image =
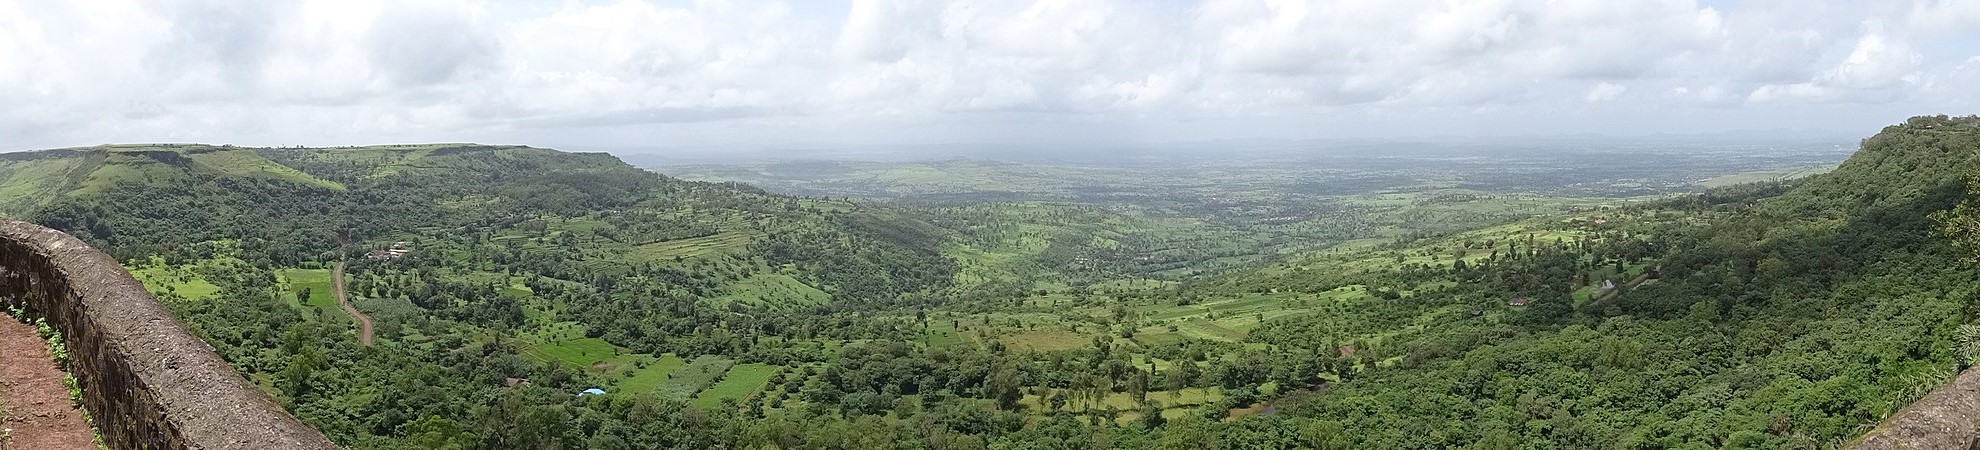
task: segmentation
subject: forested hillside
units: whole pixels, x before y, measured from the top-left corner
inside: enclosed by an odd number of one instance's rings
[[[1976,274],[1928,217],[1961,201],[1979,148],[1980,119],[1920,118],[1877,134],[1835,172],[1808,180],[1780,194],[1777,186],[1746,185],[1614,215],[1591,235],[1566,241],[1532,240],[1468,265],[1407,269],[1380,276],[1380,283],[1423,286],[1444,279],[1457,284],[1415,292],[1401,304],[1356,317],[1323,321],[1287,320],[1269,323],[1251,338],[1273,346],[1328,353],[1369,324],[1414,315],[1419,320],[1360,343],[1357,356],[1375,348],[1384,356],[1349,379],[1280,411],[1339,425],[1361,446],[1423,448],[1472,445],[1510,449],[1540,441],[1562,448],[1623,447],[1825,448],[1838,446],[1967,365],[1953,354],[1954,331],[1973,316]],[[1613,297],[1584,298],[1576,287],[1629,265],[1645,265],[1652,273],[1641,285]],[[1259,289],[1307,278],[1238,275],[1211,289]],[[1482,313],[1517,297],[1531,302],[1505,317]]]
[[[852,339],[898,336],[890,327],[835,327],[861,309],[926,302],[949,283],[955,266],[939,255],[940,229],[855,205],[777,196],[734,186],[679,181],[628,166],[607,155],[566,153],[526,147],[439,145],[317,149],[252,149],[190,145],[132,145],[9,154],[0,164],[4,178],[0,210],[76,234],[118,257],[244,372],[277,394],[293,411],[345,443],[361,447],[384,445],[368,436],[402,436],[401,424],[423,417],[474,425],[488,395],[504,391],[504,378],[533,378],[535,386],[567,391],[602,383],[577,379],[586,367],[560,367],[553,358],[523,356],[559,353],[566,329],[579,341],[604,342],[613,354],[713,354],[783,361],[793,356],[777,346],[752,347],[767,331]],[[353,302],[378,321],[382,345],[358,349],[347,316],[333,304],[327,269],[336,261],[349,261]],[[392,385],[447,390],[411,409],[350,404]]]
[[[1980,118],[1922,117],[1882,130],[1834,172],[1798,181],[1740,185],[1653,201],[1559,200],[1519,213],[1473,210],[1538,198],[1525,192],[1360,193],[1359,206],[1301,212],[1295,225],[1223,226],[1248,214],[1273,219],[1270,202],[1212,200],[1204,217],[1058,202],[887,204],[782,196],[739,184],[687,182],[635,169],[609,156],[470,144],[278,150],[198,146],[118,146],[0,155],[0,211],[73,232],[117,256],[223,356],[301,418],[350,448],[1829,448],[1844,442],[1964,367],[1954,334],[1975,312],[1974,211],[1965,205],[1980,144]],[[355,308],[376,323],[376,343],[366,347],[331,293],[339,261]]]

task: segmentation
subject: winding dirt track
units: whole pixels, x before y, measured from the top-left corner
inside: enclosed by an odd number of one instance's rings
[[[372,319],[355,308],[348,300],[344,280],[345,262],[341,261],[335,264],[331,274],[331,281],[333,288],[333,293],[336,301],[339,306],[358,321],[360,329],[359,341],[362,346],[370,347],[373,343],[373,324]]]
[[[0,421],[0,449],[42,450],[95,449],[94,434],[85,422],[80,411],[73,406],[63,382],[63,372],[55,365],[45,342],[38,336],[34,327],[20,322],[5,314],[0,314],[0,407],[5,413]]]

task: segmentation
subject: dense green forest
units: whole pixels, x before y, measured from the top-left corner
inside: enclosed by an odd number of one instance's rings
[[[1836,448],[1970,364],[1955,347],[1957,330],[1980,310],[1973,255],[1980,254],[1980,207],[1972,203],[1980,118],[1918,117],[1875,134],[1833,172],[1800,180],[1742,184],[1682,196],[1574,198],[1520,192],[1380,191],[1317,199],[1286,224],[1258,221],[1286,215],[1243,199],[1215,208],[1131,207],[1036,198],[898,203],[787,196],[739,184],[684,181],[631,167],[608,155],[468,144],[338,148],[247,148],[183,145],[93,147],[0,155],[0,211],[74,233],[119,258],[193,330],[295,415],[349,448],[1189,448]],[[328,284],[339,261],[356,307],[377,323],[377,343],[364,347]],[[1480,205],[1543,204],[1513,214]]]

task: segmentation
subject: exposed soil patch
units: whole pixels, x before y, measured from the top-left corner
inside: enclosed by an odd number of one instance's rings
[[[82,412],[73,406],[63,381],[64,373],[57,367],[48,351],[46,342],[37,335],[35,327],[21,323],[8,315],[0,314],[0,409],[4,409],[5,417],[0,419],[0,428],[7,431],[0,438],[0,449],[42,450],[95,449],[94,434],[83,419]]]

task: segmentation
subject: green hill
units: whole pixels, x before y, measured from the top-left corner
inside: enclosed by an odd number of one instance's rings
[[[100,195],[125,184],[162,184],[185,178],[216,177],[252,178],[334,190],[345,189],[337,183],[321,179],[264,158],[249,149],[223,146],[163,144],[159,145],[115,145],[5,154],[0,156],[0,211],[20,216],[61,197]]]
[[[456,230],[479,230],[493,238],[525,236],[506,233],[528,227],[532,246],[565,249],[555,255],[560,274],[577,280],[596,273],[620,275],[655,266],[722,263],[756,266],[709,282],[709,294],[781,264],[793,264],[811,288],[864,297],[886,297],[947,280],[935,230],[906,217],[884,216],[724,185],[680,181],[634,168],[605,153],[569,153],[532,147],[461,144],[403,145],[338,148],[248,148],[180,144],[99,146],[0,155],[0,211],[74,233],[122,259],[171,254],[196,243],[239,241],[247,259],[285,266],[316,260],[340,249],[338,235],[360,241]],[[895,277],[853,276],[846,266],[873,268],[871,261],[896,251],[919,254],[927,273],[907,275],[927,280],[896,283]],[[756,250],[782,248],[767,261],[745,257]],[[545,236],[558,239],[557,245],[540,245]],[[751,291],[754,281],[728,290]]]
[[[34,210],[80,186],[102,163],[109,152],[97,151],[54,150],[50,151],[0,154],[0,213],[17,217]]]
[[[1354,344],[1359,350],[1324,395],[1282,399],[1278,412],[1352,430],[1348,441],[1361,448],[1432,448],[1544,442],[1556,448],[1826,448],[1838,446],[1946,379],[1966,363],[1953,353],[1955,329],[1973,319],[1976,273],[1932,218],[1965,201],[1980,148],[1980,119],[1926,118],[1884,129],[1835,171],[1796,182],[1745,185],[1653,205],[1548,219],[1466,233],[1373,253],[1296,261],[1191,286],[1192,295],[1215,298],[1233,292],[1316,292],[1344,285],[1368,285],[1378,298],[1259,324],[1246,340],[1301,354]],[[1597,280],[1631,280],[1617,296],[1589,294]],[[1359,275],[1351,270],[1385,266],[1392,268]]]

